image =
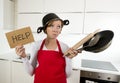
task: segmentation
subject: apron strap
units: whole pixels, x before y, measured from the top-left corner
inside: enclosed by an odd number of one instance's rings
[[[59,41],[56,39],[58,47],[59,52],[63,54],[61,48]]]
[[[41,50],[42,50],[45,43],[45,38],[42,42],[40,49]]]

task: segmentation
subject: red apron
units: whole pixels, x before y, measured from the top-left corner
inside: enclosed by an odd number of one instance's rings
[[[37,58],[38,60],[39,65],[36,69],[35,72],[34,83],[67,83],[66,79],[65,66],[66,66],[65,59],[63,56],[60,45],[58,41],[59,40],[55,40],[57,41],[57,43],[59,51],[47,50],[42,50],[45,42],[45,39],[42,43],[42,44],[39,51],[38,52]]]

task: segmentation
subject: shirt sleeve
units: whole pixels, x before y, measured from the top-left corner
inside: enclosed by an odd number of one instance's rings
[[[31,45],[30,51],[31,49],[30,54],[30,61],[27,57],[23,58],[22,59],[23,63],[25,67],[25,71],[26,70],[28,74],[32,76],[34,73],[34,69],[36,68],[37,64],[37,53],[41,44],[41,41],[37,41],[39,42],[35,42],[32,44]]]
[[[72,63],[71,59],[70,59],[67,57],[65,57],[66,63],[66,72],[67,78],[70,77],[70,76],[72,72]]]
[[[65,56],[64,55],[66,63],[66,67],[65,71],[66,71],[67,78],[70,77],[70,76],[72,72],[72,60],[69,58]],[[69,48],[69,46],[62,42],[60,42],[61,48],[63,53],[67,51]]]
[[[25,67],[25,71],[26,70],[28,74],[32,76],[33,74],[34,68],[33,67],[29,62],[28,58],[26,57],[24,58],[22,58],[23,63]]]

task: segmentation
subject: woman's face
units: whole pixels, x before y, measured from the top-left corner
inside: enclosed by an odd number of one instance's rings
[[[46,33],[49,38],[57,38],[58,36],[61,32],[62,28],[62,24],[60,20],[56,20],[58,21],[53,21],[51,24],[50,23],[46,29]]]

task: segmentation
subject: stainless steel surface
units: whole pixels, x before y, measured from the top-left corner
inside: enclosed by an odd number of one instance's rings
[[[91,60],[87,60],[83,59],[82,62],[81,66],[87,68],[99,69],[104,70],[114,71],[118,71],[110,62],[100,61]]]
[[[119,82],[120,78],[120,76],[119,75],[115,75],[106,73],[101,73],[88,71],[81,71],[81,73],[80,77],[84,77],[94,79],[102,80],[115,82]],[[82,80],[82,79],[81,78],[81,80]]]

